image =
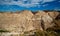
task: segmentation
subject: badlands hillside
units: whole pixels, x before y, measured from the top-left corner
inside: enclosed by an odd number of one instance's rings
[[[56,26],[59,27],[59,28],[57,28],[58,29],[60,29],[60,20],[60,13],[56,11],[47,11],[49,12],[43,11],[39,11],[35,13],[30,11],[25,10],[23,11],[14,13],[8,12],[0,13],[0,30],[6,30],[10,32],[22,33],[22,32],[36,30],[42,30],[40,31],[46,30],[50,28],[56,30],[56,29]]]

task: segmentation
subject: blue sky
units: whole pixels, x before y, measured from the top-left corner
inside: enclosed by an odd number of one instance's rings
[[[0,0],[0,11],[15,11],[26,10],[30,10],[34,11],[39,10],[60,10],[60,0]]]

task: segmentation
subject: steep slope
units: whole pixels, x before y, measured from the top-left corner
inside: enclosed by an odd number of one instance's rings
[[[0,29],[4,29],[12,32],[21,32],[26,31],[33,30],[32,24],[32,20],[31,22],[30,20],[33,15],[30,11],[22,11],[22,12],[18,14],[16,13],[0,13]]]
[[[38,11],[38,12],[34,14],[30,11],[26,10],[23,10],[25,11],[21,11],[20,13],[6,13],[8,12],[4,13],[0,13],[0,29],[5,30],[7,30],[11,32],[17,32],[21,33],[25,31],[29,31],[38,29],[43,31],[44,30],[48,29],[46,28],[54,27],[55,25],[55,23],[53,22],[56,17],[58,16],[59,12],[50,12]]]

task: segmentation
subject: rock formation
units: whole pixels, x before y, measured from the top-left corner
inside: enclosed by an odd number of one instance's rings
[[[53,21],[57,16],[59,13],[60,12],[49,12],[39,11],[35,14],[34,14],[30,11],[24,10],[26,11],[21,11],[21,13],[6,13],[8,12],[4,13],[0,13],[0,29],[7,30],[11,32],[17,32],[21,33],[21,32],[33,30],[37,29],[42,30],[42,31],[47,29],[47,28],[55,26],[54,22]]]

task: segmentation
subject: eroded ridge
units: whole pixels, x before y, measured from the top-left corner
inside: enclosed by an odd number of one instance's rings
[[[38,11],[38,12],[34,14],[30,11],[24,10],[26,11],[20,11],[22,12],[18,14],[18,12],[16,13],[7,13],[9,12],[4,13],[0,13],[0,29],[7,30],[11,32],[16,32],[21,33],[25,31],[35,30],[38,29],[42,31],[47,29],[48,28],[55,26],[55,23],[53,21],[59,14],[59,12],[50,12]]]

